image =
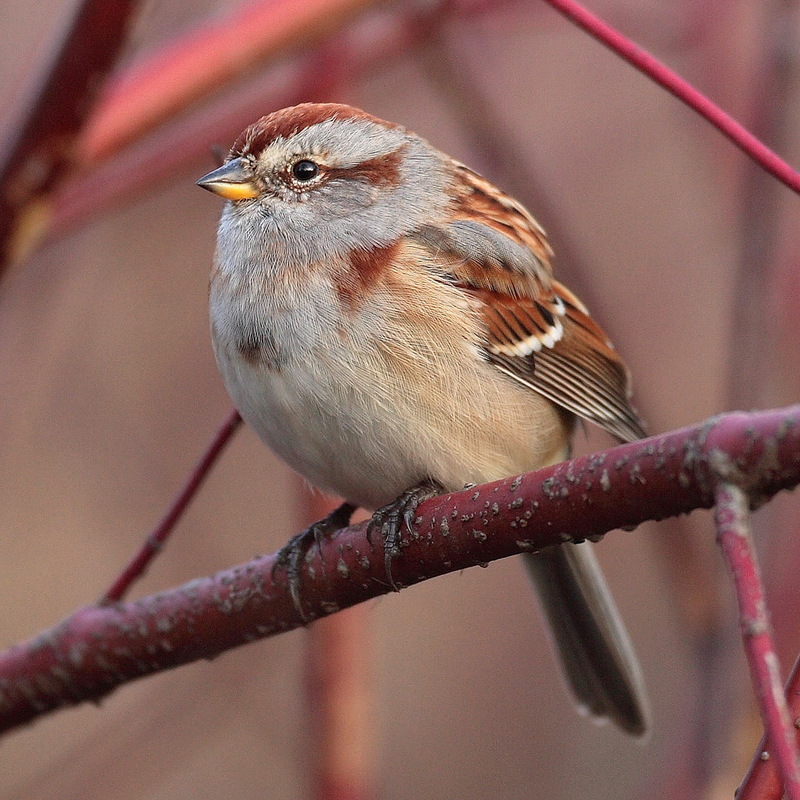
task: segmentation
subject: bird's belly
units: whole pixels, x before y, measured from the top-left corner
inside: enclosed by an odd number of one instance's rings
[[[315,376],[314,371],[295,369],[286,372],[252,369],[239,372],[233,380],[226,379],[229,391],[243,418],[278,456],[315,486],[368,509],[381,507],[396,498],[403,490],[420,482],[426,477],[426,470],[411,457],[408,437],[402,435],[393,413],[375,415],[367,402],[359,402],[360,391],[351,386],[332,387],[328,376]]]
[[[238,359],[236,368],[223,357],[220,364],[227,386],[244,419],[276,454],[314,485],[370,510],[388,504],[406,489],[430,477],[452,492],[469,483],[481,483],[543,466],[560,453],[567,436],[564,418],[549,402],[529,390],[515,386],[488,364],[475,364],[475,374],[452,374],[451,363],[427,364],[418,376],[407,366],[396,372],[377,362],[360,363],[357,371],[343,361],[333,364],[312,360],[277,371],[263,366],[243,366]]]

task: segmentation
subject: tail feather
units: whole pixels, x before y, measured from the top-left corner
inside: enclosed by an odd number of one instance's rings
[[[641,737],[647,733],[649,725],[649,708],[639,665],[622,622],[590,545],[566,544],[523,557],[536,588],[555,644],[561,658],[567,681],[578,702],[580,709],[597,718],[609,718],[630,735]]]

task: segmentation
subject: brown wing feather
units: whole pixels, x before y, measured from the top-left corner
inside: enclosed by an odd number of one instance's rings
[[[462,189],[458,194],[459,201],[456,213],[466,218],[472,218],[508,236],[532,252],[541,266],[541,277],[552,277],[551,261],[553,253],[543,229],[522,204],[502,192],[491,183],[462,164],[456,164],[457,178]]]
[[[631,403],[629,372],[600,327],[594,322],[579,299],[552,277],[551,250],[543,230],[523,207],[464,166],[456,166],[457,202],[454,212],[457,219],[483,226],[493,253],[503,252],[494,241],[499,233],[529,253],[527,260],[518,258],[513,250],[514,263],[496,263],[497,259],[478,259],[472,241],[460,246],[457,234],[443,232],[435,244],[438,255],[447,255],[446,272],[473,298],[486,326],[486,357],[501,371],[574,414],[600,425],[621,440],[630,441],[647,435]]]

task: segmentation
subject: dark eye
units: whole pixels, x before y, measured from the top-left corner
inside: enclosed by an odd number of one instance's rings
[[[293,178],[298,181],[305,182],[309,181],[316,177],[319,173],[319,166],[314,162],[310,160],[300,160],[292,166],[291,171]]]

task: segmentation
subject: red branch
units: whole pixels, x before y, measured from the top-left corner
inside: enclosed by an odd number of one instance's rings
[[[392,571],[397,585],[409,586],[426,579],[515,554],[561,543],[599,537],[610,530],[713,506],[719,482],[734,483],[759,502],[800,483],[800,405],[779,411],[723,414],[703,424],[615,448],[532,473],[432,499],[424,503]],[[0,655],[0,731],[18,726],[52,709],[102,697],[127,681],[203,658],[211,658],[230,648],[301,626],[280,570],[273,579],[274,554],[151,597],[115,606],[81,608],[50,630]],[[310,550],[302,571],[303,612],[307,619],[323,617],[389,591],[383,566],[383,555],[367,542],[364,524],[349,527]]]
[[[142,61],[108,90],[81,144],[82,158],[95,168],[78,178],[55,198],[54,227],[57,233],[76,226],[125,196],[175,174],[177,170],[206,153],[209,142],[230,141],[247,124],[267,110],[308,99],[320,77],[313,61],[302,67],[294,82],[275,84],[267,80],[262,87],[241,89],[225,100],[158,131],[134,149],[123,145],[137,139],[153,124],[156,111],[164,101],[162,84],[146,78],[161,64],[170,64],[169,71],[192,73],[183,62],[193,63],[195,59],[213,62],[206,50],[215,50],[220,46],[210,27],[198,36],[192,32]],[[420,43],[442,20],[473,17],[496,7],[497,2],[472,0],[468,3],[441,2],[425,12],[393,13],[378,30],[349,46],[347,72],[352,79],[375,71]],[[682,89],[668,89],[684,100],[690,95],[700,99],[712,116],[697,108],[708,120],[712,117],[727,119],[751,141],[753,137],[703,96],[631,42],[583,10],[583,17],[573,9],[569,17],[624,56],[624,47],[653,63],[634,64],[657,81],[660,70]],[[198,92],[194,81],[185,86],[173,85],[170,102],[177,108],[188,105]],[[241,33],[242,47],[254,48],[263,34],[244,25],[236,28]],[[121,150],[115,161],[97,166],[96,159]],[[280,52],[280,47],[273,51],[261,40],[261,60]],[[149,121],[142,125],[137,114],[130,113],[132,107],[140,108]],[[782,161],[783,171],[777,176],[783,181],[785,172],[797,177]],[[222,24],[218,34],[225,39],[229,35]],[[771,152],[759,143],[755,150]],[[565,14],[571,10],[558,6]],[[603,39],[602,31],[611,32]]]
[[[749,521],[750,498],[741,488],[733,484],[721,483],[717,489],[716,519],[719,542],[733,577],[739,606],[739,620],[753,685],[767,733],[789,800],[800,800],[800,767],[798,763],[795,730],[790,719],[780,675],[779,665],[765,600],[763,586],[752,540]]]
[[[772,758],[765,736],[760,743],[747,774],[740,787],[735,794],[738,800],[781,800],[784,793],[776,759]],[[790,715],[795,721],[795,740],[800,746],[800,732],[796,729],[800,718],[800,658],[798,658],[793,668],[785,689],[785,694],[789,705]]]
[[[800,174],[734,119],[704,95],[649,53],[573,0],[546,0],[549,4],[592,36],[702,116],[738,147],[773,175],[795,192],[800,192]]]

